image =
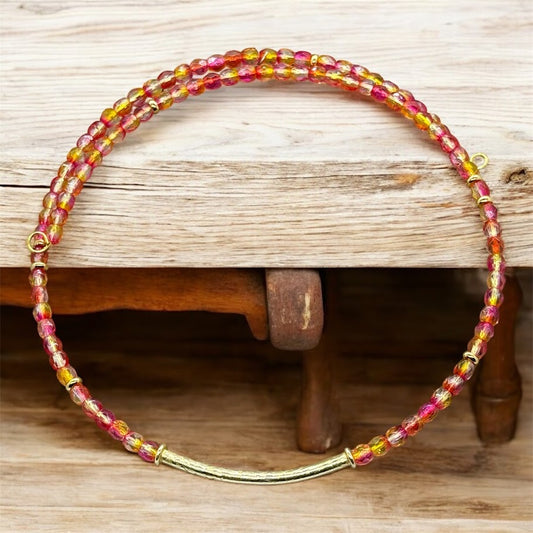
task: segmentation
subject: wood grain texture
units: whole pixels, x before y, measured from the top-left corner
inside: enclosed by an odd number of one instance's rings
[[[51,265],[116,267],[141,266],[231,267],[240,266],[483,266],[485,259],[479,221],[465,188],[452,172],[445,156],[406,121],[381,107],[328,88],[271,84],[244,86],[204,95],[159,115],[112,154],[93,177],[66,226],[66,237],[51,258]],[[3,102],[0,242],[3,267],[26,265],[25,237],[34,225],[47,184],[77,137],[114,100],[160,71],[190,59],[245,46],[286,46],[330,53],[365,65],[412,91],[446,122],[470,152],[486,151],[492,163],[484,173],[501,213],[510,265],[533,265],[533,232],[531,132],[531,14],[526,2],[478,2],[414,3],[404,0],[392,3],[349,1],[292,3],[279,0],[240,2],[160,2],[147,8],[143,1],[3,2]]]
[[[151,467],[121,449],[81,414],[57,384],[33,336],[35,348],[27,349],[32,318],[9,320],[17,309],[5,310],[3,334],[8,340],[1,358],[0,465],[2,498],[0,529],[12,532],[107,532],[124,530],[266,532],[430,532],[528,532],[533,522],[531,444],[533,438],[531,332],[531,270],[524,282],[526,301],[520,315],[517,336],[517,359],[524,381],[524,397],[515,441],[501,446],[483,446],[477,438],[467,391],[455,400],[452,406],[408,444],[367,467],[292,486],[250,487],[219,484],[167,469]],[[251,468],[289,467],[314,460],[294,449],[294,420],[298,403],[299,365],[259,356],[268,346],[243,337],[228,344],[212,338],[201,319],[186,325],[182,340],[171,339],[163,317],[160,326],[143,333],[145,343],[137,342],[137,352],[125,353],[121,342],[116,349],[83,349],[82,339],[96,337],[100,344],[107,314],[102,314],[100,325],[85,319],[69,317],[70,336],[77,336],[76,365],[95,394],[138,430],[192,456],[228,466],[246,465]],[[408,356],[383,359],[346,353],[338,364],[337,386],[345,435],[338,449],[382,432],[426,400],[436,383],[449,371],[454,361],[432,353],[422,361]],[[403,311],[407,317],[418,311],[425,295],[415,293]],[[106,327],[118,331],[140,327],[130,314],[119,329],[112,322]],[[345,315],[341,330],[349,329],[354,315]],[[220,324],[226,324],[228,317],[217,314]],[[167,345],[149,340],[164,337]],[[376,335],[374,345],[384,342]]]

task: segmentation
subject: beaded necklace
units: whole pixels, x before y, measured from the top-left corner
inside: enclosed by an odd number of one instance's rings
[[[44,199],[37,226],[27,239],[31,260],[29,280],[32,288],[33,314],[45,351],[61,385],[65,387],[74,403],[103,430],[123,445],[126,450],[155,465],[164,464],[209,478],[234,482],[264,484],[287,483],[319,476],[345,468],[362,466],[402,445],[446,408],[472,376],[477,365],[485,354],[499,317],[499,308],[503,300],[504,272],[503,244],[496,208],[490,196],[489,187],[478,173],[489,161],[484,154],[469,155],[445,125],[408,91],[359,65],[325,55],[318,55],[303,51],[246,48],[242,52],[236,51],[213,55],[206,59],[197,59],[164,72],[131,91],[102,112],[100,119],[92,123],[85,134],[81,135],[59,168]],[[117,144],[156,114],[189,97],[242,82],[248,83],[256,80],[303,81],[328,85],[369,97],[406,117],[438,143],[470,190],[480,213],[489,254],[487,286],[479,321],[461,359],[428,400],[413,414],[368,442],[360,444],[324,461],[305,467],[273,472],[242,471],[211,466],[179,455],[131,430],[126,422],[118,418],[93,397],[71,364],[57,335],[47,291],[47,275],[48,249],[61,241],[64,225],[79,195],[95,169]]]

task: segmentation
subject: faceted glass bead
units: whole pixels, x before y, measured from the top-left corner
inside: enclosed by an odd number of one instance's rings
[[[120,124],[124,131],[129,133],[134,131],[139,127],[140,123],[140,121],[138,117],[134,114],[130,114],[123,117]]]
[[[74,163],[81,162],[85,161],[85,154],[84,150],[78,147],[74,147],[68,152],[67,156],[67,160]]]
[[[491,237],[496,237],[500,235],[501,233],[501,229],[500,225],[497,221],[493,220],[487,220],[483,225],[483,231],[486,237],[490,238]]]
[[[327,55],[319,55],[316,63],[319,67],[320,66],[326,70],[334,69],[336,64],[336,60],[331,56]]]
[[[254,66],[244,65],[245,66],[241,66],[238,70],[238,74],[239,80],[245,83],[249,83],[255,80],[256,78],[256,73],[255,68]],[[289,68],[289,72],[290,74],[290,70]]]
[[[117,419],[113,421],[111,425],[109,426],[108,431],[109,435],[114,439],[122,442],[126,436],[129,432],[129,428],[125,421]]]
[[[369,74],[369,72],[367,68],[360,65],[353,65],[351,71],[352,75],[359,79],[363,78]]]
[[[241,53],[242,57],[244,63],[250,65],[255,65],[258,63],[259,57],[259,53],[257,49],[252,47],[253,48],[248,48],[244,49]]]
[[[62,351],[57,351],[49,356],[49,362],[53,370],[58,370],[68,365],[69,361],[68,357],[66,353]]]
[[[467,346],[467,351],[480,359],[486,354],[487,348],[487,341],[479,338],[480,337],[474,336],[469,342]]]
[[[350,62],[343,60],[337,60],[334,68],[340,72],[344,74],[350,74],[352,66],[354,66]]]
[[[274,67],[271,65],[267,63],[263,64],[261,64],[256,67],[256,76],[258,80],[263,81],[269,80],[273,78],[274,76]],[[224,84],[227,85],[227,83]]]
[[[146,98],[146,94],[143,88],[135,88],[131,90],[130,90],[127,96],[128,99],[132,105],[140,105],[144,102]]]
[[[57,200],[57,207],[58,207],[67,211],[71,211],[74,206],[76,200],[75,196],[64,191],[64,192],[60,193]]]
[[[158,78],[157,78],[160,84],[163,89],[168,89],[174,85],[176,84],[176,77],[173,71],[164,71],[159,74]]]
[[[50,192],[45,195],[43,199],[42,204],[44,208],[52,208],[56,207],[59,194],[57,193]]]
[[[291,68],[291,78],[297,81],[303,81],[308,79],[308,73],[309,73],[308,69],[304,67],[294,66],[292,67]]]
[[[352,456],[356,465],[365,465],[373,460],[374,456],[370,447],[368,444],[360,444],[351,450]]]
[[[69,394],[73,402],[77,405],[81,405],[87,400],[91,397],[89,390],[81,383],[77,383],[70,389]]]
[[[128,98],[121,98],[113,104],[113,108],[118,115],[123,116],[126,114],[130,113],[132,108],[132,104]]]
[[[91,124],[88,129],[87,132],[93,139],[93,140],[100,137],[104,135],[106,131],[106,125],[101,121],[96,121]]]
[[[106,108],[102,113],[100,117],[101,122],[102,122],[108,127],[118,124],[120,121],[120,115],[112,108]]]
[[[395,426],[388,429],[385,435],[387,439],[391,446],[396,447],[402,446],[405,442],[409,436],[406,430],[401,426]]]
[[[187,64],[181,64],[174,69],[174,74],[176,78],[177,82],[184,84],[191,80],[192,76],[190,66]]]
[[[61,177],[57,176],[52,181],[50,185],[50,192],[57,194],[58,194],[64,190],[68,182],[69,178],[70,177],[66,176]]]
[[[85,414],[91,419],[95,420],[99,413],[103,408],[102,403],[97,400],[90,398],[85,401],[82,405],[82,409]]]
[[[345,75],[339,71],[335,69],[331,69],[326,71],[326,75],[325,79],[327,83],[331,86],[337,87],[341,85],[343,79],[344,79]]]
[[[471,360],[464,358],[455,365],[454,370],[454,374],[460,376],[464,381],[468,381],[474,373],[475,369],[475,365]]]
[[[51,244],[55,244],[54,245],[59,243],[61,239],[63,234],[63,227],[57,224],[53,224],[47,228],[47,235],[49,240]]]
[[[83,150],[85,148],[94,141],[94,138],[89,134],[84,134],[78,138],[76,145],[77,147],[82,149]]]
[[[153,98],[157,97],[161,94],[163,89],[160,82],[156,79],[151,79],[146,81],[143,85],[143,87],[145,94]]]
[[[65,386],[73,379],[78,377],[76,370],[70,365],[67,365],[63,367],[58,369],[56,373],[57,378],[61,385]]]
[[[229,51],[224,54],[225,64],[227,67],[232,68],[238,67],[241,63],[242,61],[242,57],[240,52],[235,50],[230,50],[232,51]]]
[[[309,70],[309,79],[311,82],[318,83],[323,83],[325,80],[326,76],[326,72],[324,68],[316,65],[313,65]]]
[[[47,285],[48,278],[46,272],[44,268],[34,268],[30,273],[29,277],[28,277],[30,285],[33,287],[39,286],[43,287]]]
[[[142,122],[146,122],[151,118],[153,117],[154,113],[153,109],[152,108],[148,103],[145,103],[135,109],[135,115],[141,123]]]
[[[293,51],[287,48],[283,48],[278,50],[277,57],[277,61],[286,65],[290,65],[294,64],[294,60],[295,60]]]
[[[479,317],[481,322],[486,322],[494,326],[498,324],[499,320],[499,308],[496,306],[485,306],[481,311]]]
[[[502,253],[504,249],[504,245],[503,240],[499,237],[495,236],[493,237],[489,237],[487,240],[487,249],[489,253],[494,255],[498,255]]]
[[[388,97],[389,96],[389,92],[383,86],[377,85],[373,87],[371,95],[374,99],[381,102],[385,101]]]
[[[439,142],[441,146],[443,151],[447,153],[451,153],[455,148],[459,146],[459,142],[458,141],[453,135],[449,134],[444,134],[446,135],[441,136],[439,140]]]
[[[220,76],[220,75],[213,73],[208,73],[204,78],[204,83],[206,90],[214,90],[219,88],[222,86],[222,82]]]
[[[80,194],[83,189],[84,185],[84,181],[76,177],[71,179],[65,191],[66,192],[76,197]],[[68,212],[65,210],[63,210],[66,216],[65,221],[68,216]],[[54,210],[57,212],[59,209]]]
[[[471,189],[472,195],[475,201],[484,196],[490,196],[490,189],[486,182],[482,180],[477,180],[470,185]]]
[[[388,96],[385,102],[388,107],[395,111],[399,111],[406,102],[405,96],[399,92],[394,92]]]
[[[368,444],[374,456],[380,457],[386,454],[389,449],[390,449],[391,445],[385,436],[381,435],[373,438],[368,442]]]
[[[48,293],[46,288],[44,287],[32,287],[32,292],[31,297],[34,304],[40,303],[44,303],[48,302]]]
[[[504,300],[503,292],[499,289],[495,288],[491,288],[485,293],[484,300],[485,305],[489,306],[493,306],[500,307]]]
[[[409,436],[415,435],[421,428],[421,423],[418,415],[411,415],[403,420],[401,425],[405,429]]]
[[[173,87],[169,90],[170,95],[175,103],[178,103],[184,100],[188,97],[188,91],[186,86],[178,83],[178,84]]]
[[[503,254],[495,254],[489,256],[487,260],[487,266],[489,270],[494,271],[504,272],[506,267],[506,263]]]
[[[442,388],[448,391],[454,396],[458,395],[461,391],[466,381],[459,376],[454,374],[447,377],[442,384]]]
[[[122,441],[124,448],[128,451],[133,453],[137,453],[144,441],[144,439],[142,435],[136,432],[130,431],[124,437],[123,441]]]
[[[438,122],[432,122],[429,126],[428,131],[430,138],[434,140],[439,141],[444,136],[450,134],[449,129],[445,125]]]
[[[96,140],[94,144],[94,148],[99,151],[102,155],[103,156],[107,155],[112,151],[113,147],[113,142],[106,136],[107,137],[102,137]]]
[[[479,170],[479,169],[476,164],[469,160],[465,161],[464,161],[462,165],[458,169],[459,173],[464,179],[468,179],[471,176],[478,174]]]
[[[459,146],[453,150],[449,155],[450,162],[458,169],[460,168],[465,161],[469,159],[469,156],[466,150],[463,147]]]
[[[94,149],[86,152],[86,157],[85,161],[90,165],[93,167],[99,166],[101,164],[102,160],[102,155],[98,150]]]
[[[53,319],[44,319],[39,321],[37,325],[37,330],[40,337],[44,338],[55,333],[56,329],[56,325]]]
[[[436,409],[442,410],[446,408],[451,404],[452,398],[452,394],[445,388],[442,387],[435,390],[431,398],[431,402],[438,408]]]
[[[423,113],[427,111],[426,106],[421,102],[417,100],[411,100],[407,101],[400,111],[406,118],[413,119],[417,114],[421,112]]]
[[[479,206],[480,211],[480,215],[483,221],[490,220],[496,220],[497,218],[498,211],[495,205],[491,202],[486,202]]]
[[[158,107],[160,111],[165,110],[169,108],[173,105],[174,101],[169,91],[165,90],[163,90],[162,94],[158,97],[155,100]]]
[[[311,57],[311,53],[310,53],[306,51],[297,51],[294,55],[294,61],[295,65],[299,65],[307,67],[311,66],[310,65]]]
[[[495,289],[502,290],[505,285],[505,277],[503,273],[498,271],[490,272],[487,278],[487,285],[489,289]]]
[[[93,167],[86,163],[82,163],[84,164],[77,165],[75,170],[75,174],[74,175],[82,181],[87,181],[91,176],[93,171]]]
[[[192,80],[187,83],[187,88],[190,95],[195,96],[202,94],[205,90],[205,86],[202,79],[195,79],[197,80]]]
[[[125,137],[125,132],[119,124],[108,129],[107,134],[107,138],[113,143],[119,143],[123,141]]]
[[[358,89],[358,91],[362,94],[366,96],[370,96],[375,85],[373,81],[369,80],[370,79],[363,78],[360,82]]]
[[[95,417],[95,421],[98,427],[102,429],[107,431],[116,418],[113,412],[109,410],[104,408],[104,409],[99,410]]]
[[[426,113],[422,112],[418,112],[414,117],[414,122],[417,128],[423,130],[428,130],[429,126],[431,123],[431,117]]]
[[[477,337],[483,340],[488,341],[493,337],[494,333],[494,326],[489,323],[485,322],[479,322],[476,326],[474,332]]]
[[[144,441],[140,447],[138,453],[139,457],[148,462],[155,462],[155,456],[159,447],[159,443],[152,441]]]
[[[33,315],[34,319],[38,322],[42,320],[52,318],[52,309],[48,303],[39,303],[34,306],[33,311]]]
[[[262,64],[268,64],[273,65],[277,60],[277,53],[276,51],[272,49],[267,48],[262,50],[261,50],[259,54],[259,63]]]
[[[425,424],[428,423],[434,419],[438,412],[438,410],[435,404],[429,402],[424,404],[419,408],[418,412],[418,416],[421,424]]]
[[[278,80],[285,81],[290,79],[291,73],[291,67],[283,64],[276,64],[274,67],[274,78]]]
[[[193,76],[202,76],[207,73],[208,67],[207,61],[204,59],[196,59],[190,62],[190,69]]]
[[[221,70],[225,67],[225,63],[224,56],[223,56],[219,54],[217,54],[210,56],[207,60],[207,64],[209,69],[217,72]]]

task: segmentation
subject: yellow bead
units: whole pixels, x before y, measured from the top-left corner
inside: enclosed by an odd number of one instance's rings
[[[377,436],[370,440],[368,444],[374,456],[381,456],[385,455],[391,446],[385,436],[379,435],[381,436]]]
[[[59,369],[56,374],[58,381],[65,387],[70,381],[78,376],[76,370],[72,366],[68,365]]]

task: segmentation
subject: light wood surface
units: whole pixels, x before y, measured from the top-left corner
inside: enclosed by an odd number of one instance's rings
[[[258,487],[227,485],[152,466],[127,453],[83,416],[56,382],[33,334],[33,326],[26,310],[4,309],[0,427],[1,505],[0,530],[8,532],[103,532],[120,531],[330,532],[528,532],[533,524],[532,420],[531,274],[522,278],[526,301],[519,319],[517,358],[523,380],[524,396],[515,440],[502,446],[484,446],[478,441],[467,391],[410,443],[363,468],[292,486]],[[300,362],[251,339],[243,322],[229,321],[227,315],[194,318],[187,314],[143,320],[132,314],[102,314],[85,317],[58,317],[73,359],[93,393],[143,434],[165,442],[171,447],[196,458],[224,465],[263,469],[289,467],[312,462],[316,457],[296,451],[294,431],[299,385]],[[336,390],[344,426],[343,440],[334,452],[380,433],[415,409],[450,370],[457,356],[441,356],[432,343],[422,343],[417,349],[429,348],[432,357],[412,358],[411,340],[403,339],[391,325],[385,348],[396,345],[396,353],[384,358],[377,352],[384,339],[377,326],[366,329],[366,346],[377,348],[376,355],[357,357],[356,345],[339,360]],[[416,319],[427,294],[416,293],[403,311],[405,319]],[[343,319],[341,331],[352,338],[351,328],[366,327],[365,318],[352,327],[353,313]],[[452,316],[440,325],[452,327]],[[435,323],[435,309],[426,314]],[[167,326],[176,323],[174,334]]]
[[[131,136],[94,175],[66,227],[66,235],[50,263],[63,266],[211,266],[481,266],[486,262],[479,222],[467,191],[438,148],[404,119],[361,98],[312,85],[254,84],[208,94],[170,109]],[[533,266],[533,222],[531,196],[531,10],[525,1],[449,2],[434,3],[345,1],[304,3],[277,1],[164,2],[150,5],[137,1],[101,2],[18,2],[7,0],[2,3],[2,156],[3,160],[0,237],[3,267],[26,265],[25,237],[33,228],[45,189],[71,146],[102,109],[145,80],[186,60],[249,45],[308,49],[361,63],[412,91],[447,123],[470,152],[486,151],[492,162],[484,174],[501,209],[509,263]]]

